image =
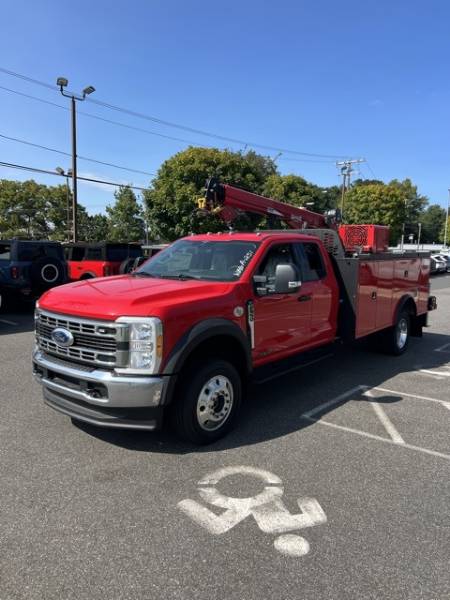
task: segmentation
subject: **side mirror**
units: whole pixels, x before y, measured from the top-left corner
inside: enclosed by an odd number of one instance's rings
[[[280,294],[294,293],[300,288],[301,284],[299,280],[299,275],[297,270],[292,264],[280,264],[276,266],[274,288],[275,286],[275,293]]]

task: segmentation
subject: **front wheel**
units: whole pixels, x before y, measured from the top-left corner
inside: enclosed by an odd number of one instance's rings
[[[223,437],[235,425],[242,401],[242,384],[240,376],[232,364],[224,360],[216,359],[197,370],[195,365],[181,377],[178,387],[179,393],[172,408],[172,421],[175,429],[179,436],[192,443],[202,445],[211,443]],[[196,371],[192,377],[192,370]]]
[[[385,332],[383,342],[383,350],[387,353],[396,356],[398,356],[404,353],[408,347],[410,335],[410,327],[411,323],[410,314],[406,311],[402,311],[398,316],[396,324]]]

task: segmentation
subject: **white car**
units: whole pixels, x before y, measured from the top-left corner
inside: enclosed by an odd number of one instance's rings
[[[440,256],[446,261],[447,271],[448,272],[450,272],[450,251],[446,252],[447,251],[441,251],[439,255]]]
[[[435,255],[431,255],[431,273],[443,273],[447,272],[447,262],[445,258],[441,255],[439,254],[433,254]]]

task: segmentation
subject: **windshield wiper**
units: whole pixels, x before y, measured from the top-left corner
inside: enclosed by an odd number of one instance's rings
[[[176,275],[168,275],[162,274],[158,276],[165,279],[171,279],[184,281],[182,280],[199,280],[199,278],[194,276],[182,273],[180,273]]]
[[[154,275],[144,271],[135,271],[129,274],[136,277],[139,276],[149,277],[153,278],[158,277],[157,275]]]

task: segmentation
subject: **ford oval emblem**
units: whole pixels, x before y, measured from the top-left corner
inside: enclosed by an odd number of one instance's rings
[[[59,346],[65,348],[72,346],[74,343],[74,337],[72,333],[68,330],[64,328],[55,328],[51,333],[51,337],[54,342]]]

